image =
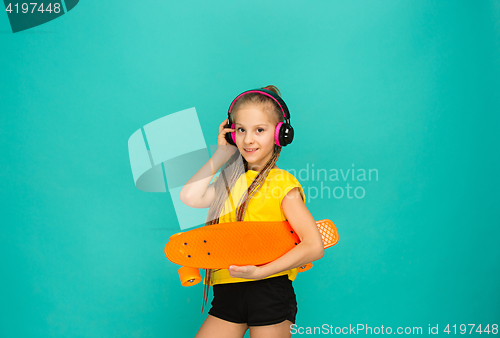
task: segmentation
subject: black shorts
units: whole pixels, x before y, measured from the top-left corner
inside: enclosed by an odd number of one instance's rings
[[[296,296],[292,284],[287,275],[280,276],[254,281],[220,284],[213,285],[214,296],[209,314],[224,320],[236,323],[247,323],[248,326],[259,326],[276,324],[288,319],[295,324],[295,319],[297,311],[297,307]]]

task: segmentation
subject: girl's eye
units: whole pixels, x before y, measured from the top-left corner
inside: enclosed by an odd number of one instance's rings
[[[243,132],[245,131],[244,129],[240,127],[241,128],[237,128],[238,133],[239,132]],[[266,131],[262,128],[258,128],[257,131],[261,133],[261,132]]]

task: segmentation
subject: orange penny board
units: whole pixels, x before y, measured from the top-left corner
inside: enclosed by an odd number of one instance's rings
[[[174,263],[182,266],[206,269],[226,269],[231,265],[262,265],[270,262],[280,257],[300,243],[299,237],[293,230],[288,221],[278,222],[235,222],[216,224],[199,228],[172,236],[164,249],[166,257]],[[334,245],[338,242],[338,231],[331,220],[322,220],[316,222],[323,239],[325,249]]]

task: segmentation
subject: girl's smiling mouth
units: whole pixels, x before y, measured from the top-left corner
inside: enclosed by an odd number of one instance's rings
[[[259,148],[244,148],[245,152],[249,154],[255,153]]]

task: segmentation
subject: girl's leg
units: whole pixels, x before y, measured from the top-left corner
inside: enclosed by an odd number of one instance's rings
[[[250,334],[251,338],[270,338],[268,337],[277,338],[291,338],[291,327],[292,323],[290,320],[286,320],[277,324],[261,326],[250,326]]]
[[[248,328],[247,324],[245,323],[240,324],[227,321],[216,317],[209,314],[194,338],[242,338]]]

